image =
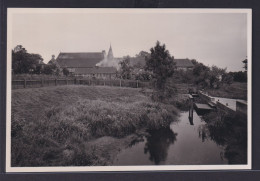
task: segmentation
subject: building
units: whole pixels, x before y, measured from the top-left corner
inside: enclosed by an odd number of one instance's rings
[[[187,59],[174,59],[176,69],[179,70],[183,70],[185,71],[193,69],[194,65],[191,61],[192,60],[185,58]]]
[[[115,77],[117,72],[116,68],[111,66],[112,67],[102,65],[98,66],[101,62],[108,62],[108,61],[113,59],[113,55],[112,48],[111,45],[108,54],[108,56],[106,56],[106,52],[104,50],[101,52],[87,52],[75,53],[61,52],[58,56],[56,60],[53,57],[51,61],[55,61],[55,62],[61,69],[66,68],[67,68],[71,75],[87,77],[111,78]]]

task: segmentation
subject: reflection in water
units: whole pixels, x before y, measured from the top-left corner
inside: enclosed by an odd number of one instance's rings
[[[207,130],[205,125],[200,125],[198,128],[199,135],[199,139],[200,137],[203,143],[206,139],[207,139],[208,135],[207,131],[209,130]]]
[[[209,128],[203,120],[197,114],[195,110],[193,113],[193,119],[189,120],[189,111],[180,113],[179,122],[173,122],[169,127],[157,130],[150,130],[145,133],[141,133],[138,135],[133,136],[136,137],[128,147],[120,152],[113,161],[113,165],[182,165],[197,165],[201,164],[206,165],[227,164],[226,157],[224,153],[226,147],[216,143],[211,134],[212,134]]]
[[[235,114],[231,116],[227,114],[222,114],[218,112],[212,112],[204,117],[207,123],[207,124],[201,126],[199,133],[200,139],[204,140],[208,138],[215,142],[218,145],[225,147],[224,152],[224,157],[228,160],[229,164],[246,164],[247,162],[247,119]]]
[[[193,117],[188,117],[190,124],[190,125],[194,125],[193,121]]]
[[[168,153],[169,146],[175,142],[176,140],[177,133],[175,133],[168,127],[169,128],[164,128],[157,130],[149,131],[150,135],[149,135],[146,137],[147,141],[144,148],[144,152],[145,154],[149,153],[150,155],[149,159],[157,165],[166,160]]]

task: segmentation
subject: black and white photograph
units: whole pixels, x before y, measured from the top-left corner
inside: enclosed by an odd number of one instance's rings
[[[251,114],[252,60],[252,17],[250,9],[136,9],[32,8],[8,8],[7,35],[7,73],[6,168],[6,172],[95,171],[181,170],[251,169],[251,141],[252,118]]]

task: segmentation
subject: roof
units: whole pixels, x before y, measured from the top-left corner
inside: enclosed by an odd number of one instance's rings
[[[138,65],[138,64],[142,66],[144,66],[146,62],[145,61],[145,57],[139,57],[141,56],[137,57],[131,57],[130,60],[130,64],[131,66]]]
[[[107,74],[113,74],[113,73],[115,74],[117,70],[115,69],[117,68],[111,67],[94,67],[92,68],[75,68],[75,74],[102,74],[100,73]]]
[[[93,67],[98,63],[104,59],[104,54],[101,52],[89,52],[85,53],[60,53],[56,60],[58,64],[62,67]]]
[[[175,64],[176,62],[176,67],[181,67],[185,68],[194,67],[194,64],[190,61],[192,60],[186,59],[174,59]]]

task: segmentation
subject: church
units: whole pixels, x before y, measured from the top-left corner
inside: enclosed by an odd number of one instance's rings
[[[60,52],[56,60],[53,54],[53,56],[49,63],[52,62],[56,64],[61,70],[65,68],[69,70],[70,75],[82,77],[96,78],[109,79],[113,79],[117,77],[117,69],[119,69],[119,62],[123,60],[123,58],[118,58],[114,57],[111,44],[107,56],[105,50],[98,52],[79,52],[81,53]],[[193,69],[194,66],[190,59],[174,59],[175,65],[176,70],[183,70],[185,71]],[[138,71],[143,68],[139,68],[145,66],[145,57],[130,57],[130,65],[134,67],[139,67]]]
[[[54,56],[52,56],[52,60],[49,61],[51,62],[55,62],[55,63],[60,69],[66,68],[68,69],[71,75],[85,77],[91,77],[108,79],[115,78],[117,73],[117,69],[113,66],[112,62],[114,61],[114,58],[112,49],[111,44],[107,56],[105,50],[101,52],[84,52],[78,53],[60,52],[56,60]]]

